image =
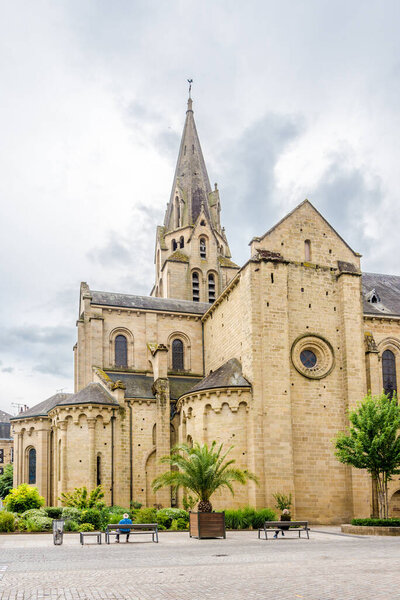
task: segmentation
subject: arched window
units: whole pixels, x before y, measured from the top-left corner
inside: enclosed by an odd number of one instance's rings
[[[192,275],[192,297],[193,301],[198,302],[199,302],[200,297],[199,280],[199,276],[197,272],[193,272]]]
[[[396,362],[394,353],[390,350],[385,350],[382,355],[382,365],[383,385],[384,391],[391,399],[393,396],[393,394],[397,392],[396,367]]]
[[[208,276],[208,299],[210,303],[214,302],[215,300],[215,279],[214,274],[210,273]]]
[[[172,343],[172,369],[178,371],[184,371],[184,348],[183,343],[180,339],[175,339]]]
[[[36,451],[33,447],[29,450],[28,457],[28,483],[31,484],[35,484],[36,482]]]
[[[175,224],[176,228],[180,227],[180,208],[179,199],[177,195],[175,198]]]
[[[101,485],[101,456],[99,455],[97,455],[96,470],[96,476],[97,486]]]
[[[121,335],[117,335],[115,339],[115,366],[120,367],[127,367],[127,340],[125,336]]]
[[[177,243],[175,239],[173,239],[172,242],[172,249],[174,252],[177,248]]]
[[[311,260],[311,241],[309,240],[305,240],[304,244],[305,256],[305,262],[310,262]]]
[[[206,259],[206,242],[205,238],[200,238],[199,242],[200,254],[200,258],[205,259]]]
[[[155,424],[153,425],[152,434],[152,443],[154,447],[156,444],[156,437],[157,425]]]
[[[184,238],[182,235],[180,238],[180,248],[184,248]]]
[[[193,446],[193,441],[192,436],[188,435],[187,438],[187,445],[192,448]]]

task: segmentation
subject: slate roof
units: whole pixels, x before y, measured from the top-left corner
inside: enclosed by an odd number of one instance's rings
[[[186,313],[202,315],[208,310],[211,304],[207,303],[195,302],[175,299],[159,298],[147,296],[141,296],[117,293],[97,291],[91,291],[92,299],[91,304],[126,308],[137,309],[151,310],[163,312]]]
[[[0,422],[0,439],[2,440],[6,439],[7,440],[12,439],[11,434],[11,426],[10,422]]]
[[[241,364],[237,359],[233,358],[228,361],[216,370],[212,372],[191,389],[190,392],[219,388],[251,387],[251,384],[243,377]]]
[[[370,273],[362,273],[363,304],[364,314],[373,315],[387,315],[400,316],[400,276],[380,274]],[[376,303],[368,302],[366,298],[373,289],[381,301]]]
[[[17,416],[10,418],[13,420],[24,419],[29,417],[46,416],[50,410],[60,403],[68,397],[72,396],[74,394],[61,393],[57,393],[46,400],[23,412],[18,414]]]
[[[58,403],[59,406],[79,404],[91,404],[114,405],[118,406],[118,402],[113,398],[103,386],[99,383],[92,382],[90,383],[76,394],[71,394],[62,401]]]
[[[0,410],[0,423],[9,423],[12,416],[4,411]]]
[[[154,399],[155,398],[152,392],[152,386],[154,382],[153,377],[140,374],[129,374],[110,372],[105,372],[114,382],[121,381],[126,385],[125,397],[128,398]],[[201,381],[201,378],[193,377],[183,377],[169,377],[170,387],[170,396],[172,400],[176,400],[182,395],[188,392],[194,386]]]

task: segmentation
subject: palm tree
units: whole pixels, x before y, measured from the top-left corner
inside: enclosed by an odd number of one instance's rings
[[[244,485],[249,479],[258,483],[257,477],[248,471],[233,467],[235,459],[225,460],[232,447],[223,453],[222,451],[223,445],[217,446],[214,440],[209,448],[207,444],[201,445],[196,441],[193,447],[186,444],[177,445],[171,451],[171,455],[161,458],[161,462],[170,465],[174,470],[168,471],[157,477],[152,483],[153,490],[156,491],[165,486],[172,486],[177,489],[181,487],[194,493],[199,501],[198,512],[212,512],[212,505],[209,499],[217,489],[225,487],[234,495],[232,483],[236,482]]]

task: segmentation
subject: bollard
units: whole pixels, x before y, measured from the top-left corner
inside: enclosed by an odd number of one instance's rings
[[[58,520],[53,520],[53,539],[54,545],[62,545],[63,541],[64,526],[64,522],[63,518]]]

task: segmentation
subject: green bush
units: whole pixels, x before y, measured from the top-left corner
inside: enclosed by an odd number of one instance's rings
[[[142,503],[135,501],[131,501],[130,505],[131,509],[137,509],[135,510],[142,508]]]
[[[64,524],[64,531],[69,532],[69,531],[73,532],[75,531],[79,531],[79,526],[78,522],[70,519],[68,520],[66,520]]]
[[[26,520],[20,517],[17,517],[15,520],[15,529],[19,531],[26,531],[27,529],[27,524]]]
[[[48,517],[54,519],[61,519],[63,508],[61,507],[44,507],[44,509],[43,509]]]
[[[35,515],[25,519],[28,531],[32,532],[39,531],[49,531],[52,527],[52,519],[48,517],[44,516],[35,516]]]
[[[357,518],[351,520],[351,525],[364,526],[376,526],[381,527],[385,526],[400,527],[400,519],[393,518],[383,519],[365,518],[363,519]]]
[[[0,532],[11,532],[15,531],[15,517],[13,513],[5,511],[0,511]]]
[[[164,525],[167,529],[171,527],[172,521],[178,519],[183,519],[187,524],[189,521],[189,514],[184,510],[177,508],[165,508],[157,511],[156,516],[156,522],[160,525]]]
[[[82,510],[79,521],[82,523],[91,523],[94,527],[94,529],[98,530],[102,528],[102,517],[100,511],[96,509],[92,508],[90,509],[86,509]]]
[[[10,492],[13,487],[13,464],[8,464],[4,467],[4,471],[2,475],[0,475],[0,498],[5,498]]]
[[[156,512],[157,512],[155,508],[142,508],[135,511],[134,520],[135,523],[152,523],[156,522]]]
[[[265,521],[275,521],[277,517],[275,511],[269,508],[263,508],[265,509],[256,510],[253,518],[252,525],[253,529],[257,529],[263,527]]]
[[[45,501],[43,497],[39,495],[38,489],[36,487],[32,487],[25,483],[24,483],[15,488],[14,487],[4,500],[4,504],[8,511],[13,512],[22,513],[28,509],[39,508],[44,505]]]
[[[108,524],[114,524],[119,523],[119,521],[123,519],[123,514],[111,513],[108,516],[108,520],[107,518],[105,523],[103,520],[103,526],[105,526]]]
[[[89,532],[94,531],[95,528],[93,524],[91,523],[83,523],[79,525],[79,529],[77,529],[81,532]]]
[[[75,507],[64,507],[62,510],[61,518],[65,519],[66,520],[71,519],[69,520],[79,521],[81,513],[81,510]]]
[[[48,516],[44,510],[45,509],[31,509],[24,511],[21,515],[22,518],[25,519],[33,517],[44,517]]]
[[[227,529],[247,529],[251,528],[256,529],[263,526],[265,521],[276,520],[276,513],[271,509],[267,508],[256,510],[250,506],[235,510],[231,509],[225,511],[225,524]]]
[[[102,510],[109,512],[107,513],[119,513],[117,514],[129,513],[131,509],[129,508],[125,508],[121,506],[117,505],[113,505],[115,506],[106,507]]]
[[[105,496],[101,484],[89,492],[85,486],[81,488],[75,488],[73,492],[66,492],[61,493],[61,497],[59,498],[65,506],[74,507],[81,509],[92,508],[100,509],[104,507],[105,503],[101,499]]]

